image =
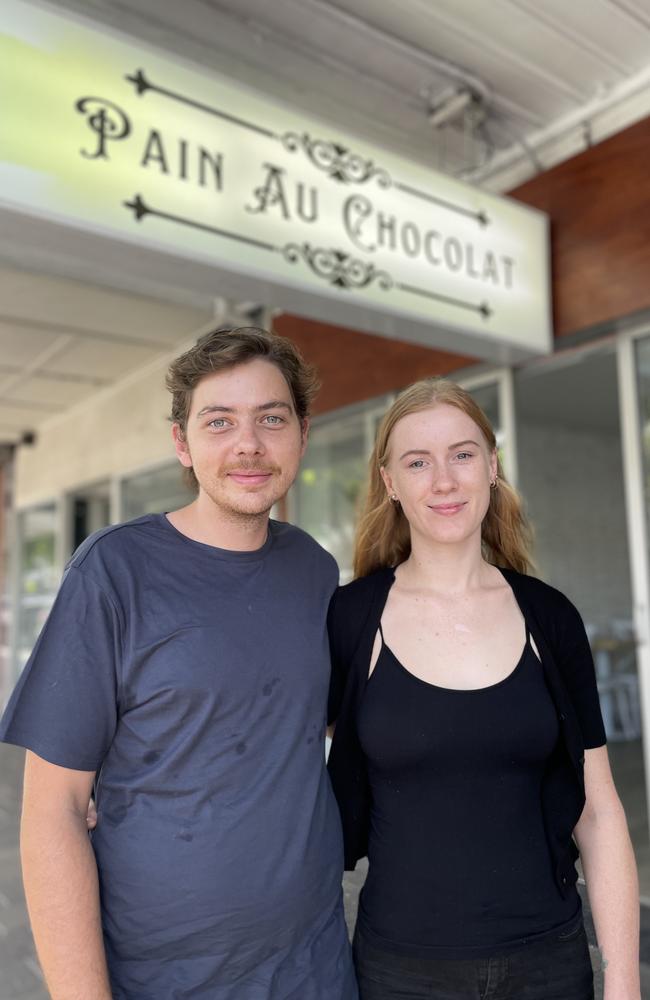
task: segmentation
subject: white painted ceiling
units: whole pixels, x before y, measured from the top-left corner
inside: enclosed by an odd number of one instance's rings
[[[18,442],[49,418],[139,368],[170,352],[209,320],[208,312],[74,281],[0,267],[0,442]]]
[[[224,73],[323,120],[335,134],[336,127],[436,168],[457,174],[495,191],[503,191],[650,113],[650,0],[398,0],[152,0],[60,0],[55,4]],[[186,304],[165,304],[169,291],[132,279],[126,288],[104,273],[75,273],[54,257],[38,259],[14,242],[10,248],[0,242],[0,441],[14,441],[48,417],[165,352],[208,319],[206,302],[188,295]],[[464,116],[438,130],[429,123],[429,112],[456,90],[468,90],[476,98]]]

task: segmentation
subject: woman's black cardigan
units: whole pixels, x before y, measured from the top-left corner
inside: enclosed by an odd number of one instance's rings
[[[563,594],[541,581],[510,570],[500,570],[511,587],[541,656],[547,685],[556,708],[561,737],[543,780],[542,798],[545,829],[558,886],[563,896],[576,881],[575,861],[578,851],[571,835],[585,804],[584,771],[584,746],[601,746],[605,741],[591,652],[580,614]],[[353,869],[358,859],[367,854],[370,813],[370,791],[365,759],[358,740],[356,717],[367,679],[374,639],[395,572],[387,567],[338,589],[331,601],[328,622],[332,660],[332,674],[328,713],[330,722],[337,722],[327,765],[342,817],[346,869]]]

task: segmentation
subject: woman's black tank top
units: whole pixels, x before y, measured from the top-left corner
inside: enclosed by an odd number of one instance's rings
[[[558,722],[539,659],[533,649],[527,627],[525,648],[517,665],[505,679],[487,687],[471,690],[447,689],[428,683],[408,671],[384,643],[360,705],[358,721],[359,740],[367,758],[372,797],[368,879],[361,895],[359,918],[364,935],[381,947],[425,957],[478,957],[536,941],[572,922],[580,908],[580,898],[575,890],[563,899],[557,888],[544,830],[540,790],[545,770],[558,742]]]

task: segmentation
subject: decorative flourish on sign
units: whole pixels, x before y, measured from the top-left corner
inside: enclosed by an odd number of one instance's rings
[[[348,147],[335,142],[311,137],[308,133],[287,132],[282,136],[283,147],[292,152],[302,149],[314,166],[323,171],[332,179],[341,183],[363,183],[375,178],[381,187],[386,188],[391,186],[391,178],[385,170],[375,165],[373,161],[351,151]]]
[[[283,257],[290,263],[294,264],[302,260],[307,263],[314,274],[327,281],[330,285],[344,289],[361,289],[376,281],[382,289],[388,291],[393,287],[393,280],[387,272],[378,269],[371,263],[363,261],[337,249],[312,247],[309,243],[288,243],[283,249]]]

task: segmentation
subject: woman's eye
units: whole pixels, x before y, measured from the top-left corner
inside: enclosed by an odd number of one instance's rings
[[[420,459],[419,460],[415,460],[409,464],[409,468],[419,469],[424,467],[424,460]]]
[[[473,457],[471,452],[459,452],[456,457],[460,459],[465,459]]]

